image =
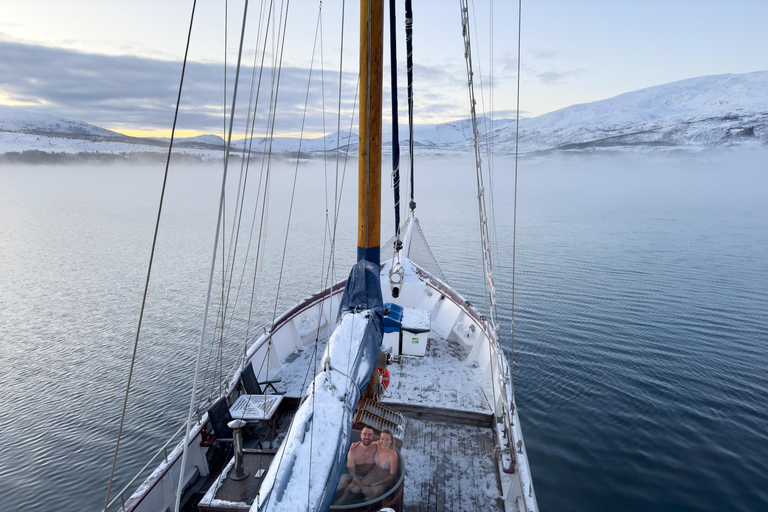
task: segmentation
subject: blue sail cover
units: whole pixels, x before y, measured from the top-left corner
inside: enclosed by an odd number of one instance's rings
[[[342,298],[340,306],[340,317],[345,313],[350,311],[366,309],[372,310],[377,309],[381,311],[383,308],[383,301],[381,289],[380,272],[380,266],[367,260],[360,260],[353,266],[348,278]]]
[[[258,497],[251,507],[251,512],[279,511],[326,511],[330,506],[342,472],[346,465],[346,456],[351,440],[352,425],[355,408],[373,373],[383,337],[383,304],[378,265],[362,259],[352,268],[343,293],[337,326],[330,338],[322,359],[322,368],[310,385],[285,438],[263,481]]]

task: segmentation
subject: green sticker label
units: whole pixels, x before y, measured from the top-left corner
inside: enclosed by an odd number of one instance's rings
[[[413,337],[412,339],[412,343],[414,344],[418,344],[419,340],[419,338],[417,337]]]

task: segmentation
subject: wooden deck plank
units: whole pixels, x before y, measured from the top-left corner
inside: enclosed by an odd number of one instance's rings
[[[462,491],[461,482],[463,475],[462,468],[459,467],[458,461],[454,461],[454,477],[453,481],[455,482],[454,488],[455,492],[454,498],[455,502],[454,506],[461,508],[462,503]],[[458,436],[451,436],[452,442],[452,453],[461,454],[459,443],[460,442]]]
[[[435,498],[435,510],[439,512],[445,510],[445,505],[446,489],[444,483],[446,479],[445,474],[446,460],[447,452],[445,444],[441,442],[441,450],[437,457],[436,464],[435,479],[436,483],[439,483],[439,488],[436,489]]]
[[[453,481],[456,477],[457,472],[455,463],[453,463],[451,454],[456,453],[453,439],[447,439],[445,445],[445,459],[444,478],[443,482]],[[445,510],[460,510],[460,501],[458,495],[458,489],[453,486],[444,484],[444,493],[446,497],[445,502]]]
[[[437,512],[437,507],[436,503],[438,494],[443,491],[443,482],[439,480],[437,473],[437,460],[444,450],[442,449],[443,439],[441,439],[433,423],[430,430],[431,438],[431,446],[435,446],[435,449],[430,450],[431,487],[435,490],[429,494],[429,512]]]
[[[493,458],[493,434],[492,429],[467,425],[454,425],[442,422],[427,422],[416,419],[408,419],[402,452],[408,472],[405,482],[404,509],[408,512],[454,511],[503,511],[496,464]]]
[[[387,402],[387,406],[392,408],[410,418],[421,420],[428,423],[437,422],[442,422],[450,424],[467,425],[481,427],[492,427],[494,418],[490,412],[480,412],[441,408],[439,407],[424,406],[401,403]]]
[[[429,497],[434,483],[432,479],[433,472],[429,464],[429,459],[427,459],[427,463],[423,469],[425,472],[425,478],[420,490],[421,501],[420,508],[423,512],[429,512]],[[421,440],[422,453],[427,454],[431,451],[427,447],[431,446],[431,428],[428,427],[423,429],[420,434]]]

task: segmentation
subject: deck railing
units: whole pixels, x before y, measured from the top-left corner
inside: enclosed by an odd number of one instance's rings
[[[186,431],[186,420],[179,428],[153,456],[119,492],[114,497],[109,503],[106,509],[101,512],[110,512],[124,509],[126,497],[127,499],[133,491],[128,494],[128,490],[133,488],[134,484],[157,459],[160,455],[164,455],[166,461],[168,457],[168,446],[174,443],[178,443],[177,437],[184,431]]]

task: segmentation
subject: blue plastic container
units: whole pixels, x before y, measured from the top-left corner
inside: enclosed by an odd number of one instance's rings
[[[384,306],[385,311],[384,320],[384,333],[395,332],[399,332],[401,328],[403,315],[403,308],[397,304],[391,303],[385,303]]]

